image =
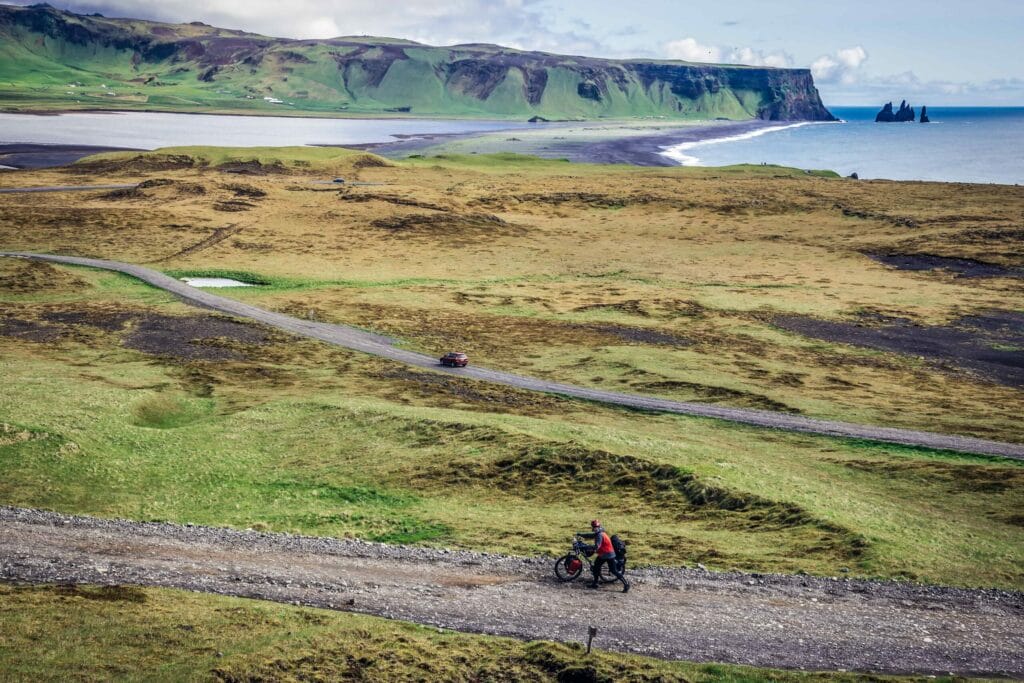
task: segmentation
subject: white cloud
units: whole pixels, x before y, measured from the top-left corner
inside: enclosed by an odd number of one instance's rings
[[[861,66],[868,60],[868,55],[865,49],[859,45],[854,47],[840,49],[831,55],[822,55],[813,62],[810,67],[815,81],[819,83],[837,83],[850,84],[855,82],[859,79]]]
[[[664,52],[670,58],[693,62],[720,62],[722,57],[721,49],[717,46],[703,45],[693,38],[686,38],[666,43]]]
[[[868,57],[867,53],[863,47],[859,45],[851,48],[839,49],[836,54],[841,64],[848,69],[857,69],[866,61]]]
[[[613,52],[598,39],[578,32],[548,29],[541,0],[448,0],[442,3],[435,0],[404,0],[400,3],[377,0],[289,0],[285,5],[278,0],[180,0],[159,3],[145,0],[50,0],[62,9],[83,13],[98,12],[109,17],[130,17],[177,23],[199,21],[215,26],[286,38],[319,39],[341,36],[366,35],[405,38],[435,45],[446,45],[471,42],[491,42],[534,49],[592,55]],[[38,0],[13,0],[18,4],[27,4]]]
[[[670,58],[693,62],[725,63],[775,67],[783,68],[792,66],[793,60],[789,54],[781,51],[768,53],[748,47],[727,47],[703,44],[691,37],[665,43],[663,53]]]

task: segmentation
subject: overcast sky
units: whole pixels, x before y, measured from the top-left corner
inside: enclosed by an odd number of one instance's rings
[[[55,6],[76,11],[177,22],[199,20],[213,25],[284,37],[321,38],[343,35],[375,35],[407,38],[431,44],[486,42],[521,48],[591,56],[665,58],[811,68],[827,105],[874,104],[907,98],[917,105],[1024,105],[1024,60],[1021,56],[1024,27],[1024,0],[862,0],[841,3],[830,0],[731,0],[723,2],[676,0],[440,0],[165,0],[49,0]]]

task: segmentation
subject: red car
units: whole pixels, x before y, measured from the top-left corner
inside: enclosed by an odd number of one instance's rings
[[[468,365],[469,359],[465,353],[453,352],[449,352],[440,358],[440,363],[442,366],[453,367],[464,367]]]

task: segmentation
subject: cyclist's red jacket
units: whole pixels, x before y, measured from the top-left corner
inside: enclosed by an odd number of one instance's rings
[[[582,538],[594,538],[596,546],[596,552],[599,557],[607,559],[614,558],[616,554],[609,535],[601,527],[594,531],[596,532],[579,534]]]

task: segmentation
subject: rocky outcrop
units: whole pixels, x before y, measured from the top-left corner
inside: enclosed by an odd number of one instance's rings
[[[192,84],[187,100],[202,104],[207,99],[223,110],[226,96],[248,101],[244,107],[280,105],[319,112],[344,110],[349,114],[400,111],[418,115],[536,117],[552,120],[642,116],[782,120],[835,120],[822,103],[809,70],[644,60],[612,60],[517,50],[494,45],[474,44],[438,47],[388,38],[346,37],[315,41],[282,39],[200,25],[176,25],[71,13],[43,5],[24,7],[0,4],[0,40],[10,61],[36,65],[53,74],[67,73],[69,81],[91,75],[142,96],[165,100],[158,83]],[[120,84],[115,74],[126,74]]]
[[[896,112],[895,118],[896,122],[911,122],[915,121],[916,117],[913,107],[909,106],[905,100],[901,103],[900,110]]]
[[[893,103],[891,102],[885,104],[880,112],[876,115],[875,122],[911,122],[915,121],[916,117],[913,107],[909,106],[905,100],[903,100],[898,111],[894,111]]]
[[[920,123],[930,123],[930,119],[927,113],[927,106],[922,106],[920,117]]]

